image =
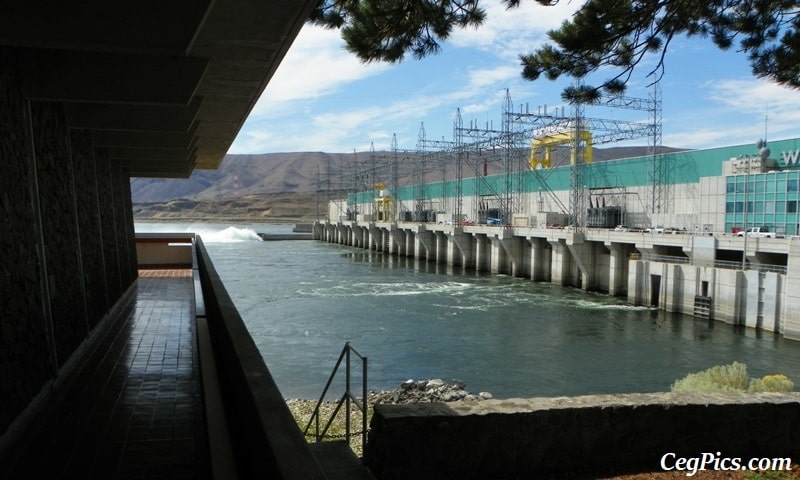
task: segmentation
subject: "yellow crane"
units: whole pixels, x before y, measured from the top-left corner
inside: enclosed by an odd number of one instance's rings
[[[570,144],[578,145],[580,141],[585,144],[585,148],[582,153],[584,163],[592,163],[592,135],[588,130],[575,129],[573,122],[565,122],[562,124],[538,129],[534,131],[529,162],[530,169],[535,170],[539,168],[551,168],[552,164],[552,151],[556,148],[563,145]],[[570,162],[574,165],[576,161],[576,148],[571,149],[571,155]]]

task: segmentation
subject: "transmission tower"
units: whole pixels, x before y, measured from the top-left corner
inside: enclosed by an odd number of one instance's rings
[[[506,93],[502,113],[502,149],[501,153],[504,172],[504,200],[502,203],[502,211],[501,218],[504,224],[510,224],[513,211],[514,187],[513,176],[515,172],[513,158],[512,123],[509,115],[513,110],[513,103],[510,94],[509,89],[505,89]]]
[[[656,82],[650,95],[650,117],[652,129],[651,141],[649,146],[651,159],[651,211],[655,214],[668,212],[670,209],[670,200],[668,197],[666,177],[665,179],[666,170],[663,160],[663,155],[661,151],[662,137],[662,105],[661,90],[658,82]]]
[[[566,208],[555,193],[549,187],[546,181],[548,173],[541,170],[534,170],[534,175],[541,187],[563,211],[569,215],[570,225],[581,229],[585,224],[585,201],[587,180],[584,176],[588,145],[580,139],[579,131],[591,132],[591,145],[598,145],[639,138],[648,138],[648,148],[652,159],[650,181],[652,208],[664,204],[666,195],[664,191],[664,168],[661,161],[660,149],[661,137],[661,102],[659,94],[653,94],[647,99],[618,96],[603,97],[597,102],[589,105],[579,104],[573,105],[571,115],[565,115],[563,107],[560,114],[556,108],[554,114],[548,113],[546,105],[536,113],[530,113],[527,108],[511,115],[512,120],[527,126],[532,138],[544,133],[565,132],[565,127],[569,126],[572,131],[570,146],[570,181],[569,206]],[[590,117],[586,117],[586,108],[595,106],[630,110],[647,111],[649,116],[648,122],[636,122]]]
[[[425,209],[426,191],[424,183],[425,179],[425,161],[426,137],[424,123],[421,123],[418,134],[417,151],[414,161],[413,183],[414,187],[414,221],[422,222],[427,221],[424,212]]]
[[[453,131],[453,147],[455,174],[454,211],[455,217],[454,221],[458,222],[462,222],[463,198],[463,162],[465,153],[463,147],[463,121],[459,107],[454,118]]]
[[[396,133],[392,135],[391,149],[391,193],[394,197],[395,203],[395,207],[394,211],[395,217],[394,221],[398,221],[400,212],[398,195],[399,189],[399,167],[398,146]]]

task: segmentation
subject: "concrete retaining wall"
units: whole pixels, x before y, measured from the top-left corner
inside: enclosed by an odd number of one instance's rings
[[[135,248],[138,260],[139,266],[153,268],[164,266],[176,268],[185,268],[193,265],[192,244],[195,234],[152,234],[140,233],[135,236]]]
[[[200,237],[197,237],[196,246],[198,268],[207,322],[216,365],[227,422],[230,430],[239,478],[301,480],[322,480],[326,477],[313,455],[254,342],[215,269]]]
[[[778,394],[739,394],[715,395],[657,393],[501,400],[407,405],[376,405],[364,461],[378,479],[441,478],[478,479],[577,477],[583,475],[659,471],[662,456],[671,452],[677,457],[696,457],[707,451],[725,457],[739,457],[745,460],[754,457],[782,458],[790,456],[795,464],[800,458],[800,393]]]

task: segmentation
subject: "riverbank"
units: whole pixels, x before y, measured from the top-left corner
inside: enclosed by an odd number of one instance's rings
[[[374,406],[378,404],[405,404],[439,402],[477,402],[492,398],[492,394],[485,392],[474,394],[467,391],[464,383],[457,380],[447,383],[439,379],[431,380],[407,380],[396,389],[367,393],[368,415],[367,424],[369,425]],[[794,463],[791,472],[768,471],[764,472],[755,472],[700,470],[689,478],[701,480],[782,480],[800,478],[800,465]],[[687,478],[687,471],[655,471],[603,477],[598,480],[677,480]],[[286,399],[287,404],[301,429],[305,429],[317,404],[316,400],[296,399]],[[361,412],[351,405],[351,434],[350,446],[359,458],[363,455],[363,446],[361,442]],[[325,441],[342,440],[346,438],[344,409],[341,408],[325,437]],[[320,404],[320,428],[324,427],[336,408],[336,402],[327,401]],[[314,426],[312,425],[307,436],[309,443],[314,441]]]
[[[281,193],[259,194],[209,200],[189,199],[177,199],[160,202],[133,203],[134,221],[199,222],[226,223],[236,222],[247,223],[311,223],[317,218],[320,210],[317,205],[317,197],[315,193],[299,192],[285,192]]]
[[[411,379],[402,383],[398,388],[389,390],[368,392],[367,404],[368,426],[373,408],[377,404],[403,404],[462,401],[475,402],[492,398],[492,394],[488,392],[482,392],[475,394],[465,390],[465,384],[457,380],[447,383],[440,379],[420,380]],[[287,399],[286,402],[299,426],[304,430],[312,416],[318,400],[296,399]],[[362,413],[351,403],[351,448],[360,457],[363,453],[363,446],[361,442],[361,429]],[[346,438],[345,412],[343,406],[338,413],[325,437],[326,440],[342,440]],[[324,427],[335,411],[337,402],[331,401],[325,401],[320,404],[320,430]],[[312,425],[306,438],[310,442],[314,441],[314,425]]]

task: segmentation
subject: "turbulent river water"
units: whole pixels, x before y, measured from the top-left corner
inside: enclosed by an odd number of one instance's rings
[[[735,361],[746,363],[752,377],[781,372],[800,383],[800,342],[787,341],[773,334],[625,304],[625,300],[520,278],[450,270],[446,267],[354,248],[311,241],[259,241],[255,233],[289,233],[291,226],[253,225],[230,227],[225,225],[137,224],[137,231],[196,231],[202,236],[215,265],[285,398],[318,398],[345,342],[369,358],[369,389],[377,390],[393,388],[406,379],[464,380],[468,391],[489,391],[496,397],[518,397],[668,391],[672,382],[692,372]]]

